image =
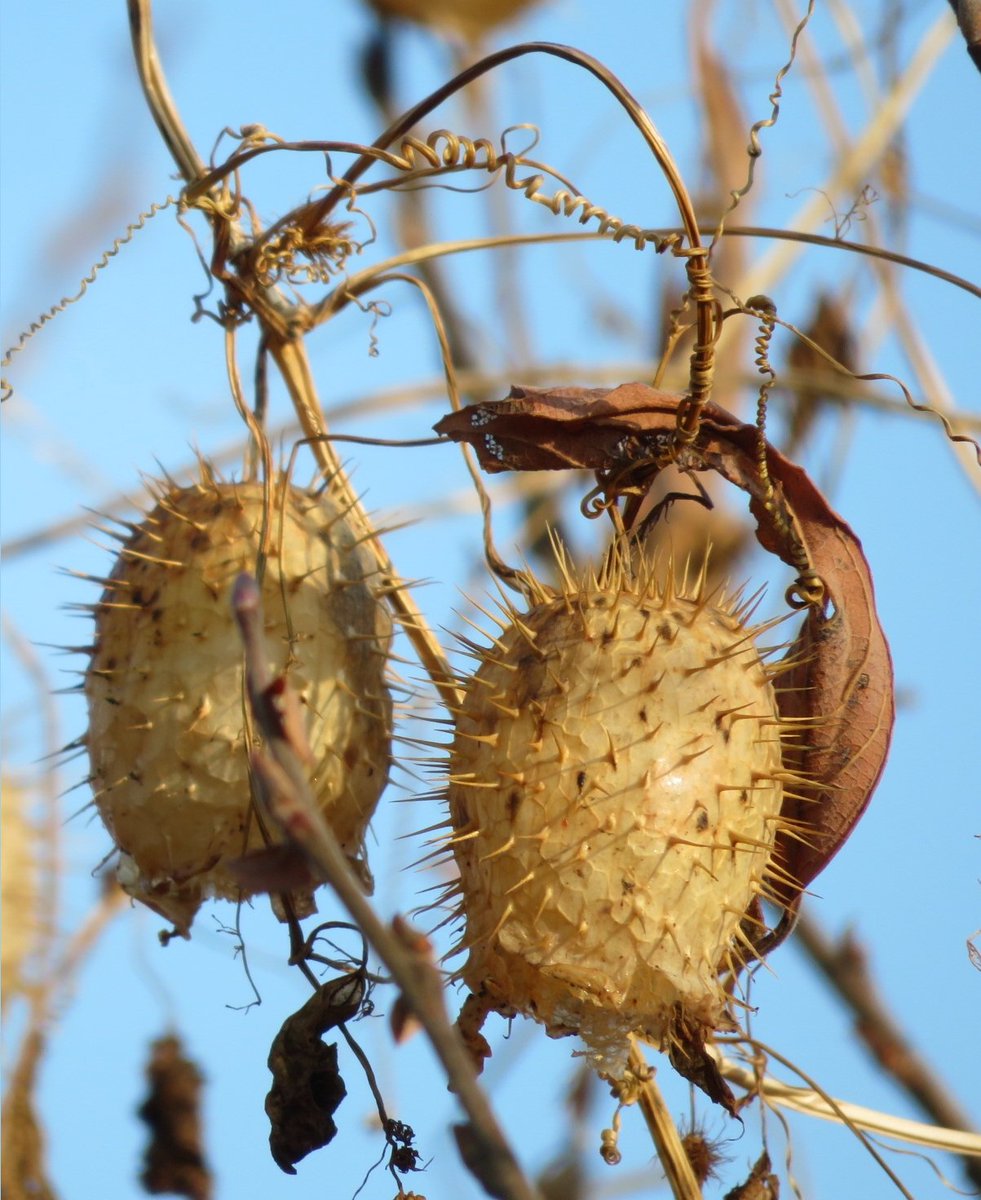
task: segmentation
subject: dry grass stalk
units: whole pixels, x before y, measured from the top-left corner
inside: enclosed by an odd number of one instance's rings
[[[0,934],[0,986],[4,1008],[15,997],[25,995],[31,982],[30,966],[37,948],[40,914],[39,834],[29,811],[30,794],[11,777],[5,776],[0,787],[0,838],[2,894],[2,930]]]

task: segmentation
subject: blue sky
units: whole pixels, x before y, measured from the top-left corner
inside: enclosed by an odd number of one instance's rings
[[[917,1045],[965,1104],[977,1103],[977,1056],[971,1044],[981,978],[969,963],[964,940],[980,925],[977,785],[979,532],[977,469],[956,458],[935,423],[865,408],[823,419],[807,451],[807,464],[864,542],[894,657],[900,705],[892,753],[874,802],[848,845],[816,883],[814,911],[833,933],[849,929],[868,947],[878,983]],[[342,1135],[286,1179],[267,1156],[263,1100],[269,1042],[285,1016],[307,997],[305,982],[285,966],[285,936],[258,902],[242,921],[263,1004],[243,1013],[250,991],[228,934],[229,906],[200,914],[192,942],[159,949],[156,917],[142,910],[123,913],[87,960],[54,1029],[39,1088],[54,1184],[66,1200],[135,1196],[142,1132],[134,1117],[146,1044],[174,1022],[207,1074],[207,1134],[221,1196],[350,1197],[381,1149],[367,1094],[350,1059],[343,1068],[350,1094],[338,1115]],[[9,371],[17,393],[5,406],[2,485],[4,545],[108,503],[160,466],[178,471],[197,449],[217,454],[241,436],[225,378],[221,332],[211,320],[190,321],[205,280],[189,235],[165,212],[126,245],[85,297],[29,343]],[[3,345],[76,283],[136,215],[179,188],[134,79],[123,4],[75,5],[4,6],[1,16]],[[223,127],[259,122],[285,137],[371,141],[383,123],[360,89],[359,56],[370,22],[360,3],[174,3],[158,6],[158,42],[170,84],[192,137],[205,157]],[[530,120],[543,131],[537,153],[611,211],[645,226],[674,223],[670,195],[632,128],[598,86],[565,65],[529,57],[501,72],[481,109],[451,106],[425,123],[496,138],[503,127]],[[637,362],[649,348],[656,285],[681,279],[676,263],[621,246],[593,244],[535,249],[515,264],[522,330],[537,360],[581,366]],[[902,144],[911,199],[902,222],[890,226],[887,195],[872,208],[888,245],[976,281],[981,277],[976,191],[981,132],[969,119],[980,82],[961,46],[951,38],[913,101]],[[387,542],[402,575],[431,581],[417,595],[436,629],[457,626],[462,590],[480,596],[479,525],[466,497],[467,477],[453,451],[350,450],[356,482],[387,523],[422,511],[425,517]],[[701,131],[692,97],[685,4],[567,3],[544,4],[503,37],[571,42],[604,61],[646,105],[693,188],[700,178]],[[791,944],[754,983],[754,1031],[836,1095],[902,1115],[916,1114],[855,1046],[848,1020]],[[313,365],[326,405],[437,378],[436,343],[417,298],[393,283],[372,358],[370,318],[351,310],[309,339]],[[524,1163],[536,1171],[559,1149],[572,1043],[550,1041],[531,1022],[495,1023],[487,1084]],[[380,1015],[358,1026],[392,1112],[414,1126],[429,1169],[413,1186],[431,1197],[476,1195],[445,1132],[455,1110],[420,1038],[396,1050]],[[6,560],[2,609],[20,637],[40,646],[78,644],[85,626],[64,605],[95,599],[94,587],[60,575],[59,568],[104,575],[110,559],[82,530]],[[764,133],[756,224],[785,225],[829,176],[831,157],[805,64],[788,80],[781,122]],[[849,288],[865,367],[913,379],[912,368],[863,266],[847,255],[810,250],[769,288],[786,318],[803,322],[818,289]],[[899,271],[893,282],[958,409],[977,413],[977,299],[921,273]],[[749,120],[760,119],[789,38],[770,3],[720,4],[712,38],[737,80]],[[793,1117],[794,1169],[808,1197],[881,1196],[898,1194],[845,1130]],[[378,905],[385,914],[413,909],[430,880],[405,869],[420,854],[419,839],[397,840],[437,818],[393,787],[376,820]],[[520,378],[522,348],[509,329],[490,255],[452,265],[479,361]],[[31,778],[44,747],[39,694],[6,643],[3,653],[4,764]],[[442,236],[481,236],[503,210],[517,229],[572,233],[574,227],[499,192],[433,197]],[[818,15],[807,44],[834,67],[827,80],[853,135],[882,101],[845,54],[842,9],[830,6]],[[77,927],[96,894],[91,872],[110,847],[101,825],[86,814],[64,826],[64,931]],[[321,158],[276,154],[247,174],[246,189],[268,223],[324,181]],[[411,103],[450,72],[448,53],[420,30],[399,31],[398,96]],[[439,394],[386,415],[349,415],[343,429],[382,436],[424,436],[448,404]],[[638,1113],[626,1113],[620,1175],[591,1155],[592,1194],[605,1197],[651,1163]],[[907,4],[894,52],[900,66],[914,57],[945,5]],[[740,1138],[704,1105],[710,1129],[731,1138],[727,1187],[759,1149],[755,1116]],[[889,1159],[917,1197],[943,1194],[935,1175],[916,1159]],[[393,245],[390,203],[366,203],[380,234],[364,261],[378,261]],[[73,696],[58,698],[61,741],[84,729],[84,707]],[[861,2],[847,10],[868,40],[882,30],[883,11]],[[593,1147],[614,1109],[600,1087],[587,1134]],[[660,1077],[674,1112],[687,1113],[688,1093],[666,1066]],[[52,686],[77,662],[39,649]],[[387,1200],[394,1188],[379,1169],[361,1195]],[[502,504],[499,539],[513,558],[510,517]],[[240,335],[240,361],[249,371],[255,333]],[[273,390],[274,421],[288,417],[284,395]],[[66,816],[87,801],[82,789],[64,800]],[[65,786],[85,773],[78,761],[63,772]],[[746,570],[761,579],[768,566],[759,557]],[[775,1159],[783,1145],[771,1119]]]

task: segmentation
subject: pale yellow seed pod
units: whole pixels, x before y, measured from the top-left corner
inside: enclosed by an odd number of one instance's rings
[[[708,1033],[722,1022],[726,1001],[719,975],[739,961],[740,921],[762,890],[782,804],[780,723],[768,672],[738,611],[710,597],[659,589],[652,569],[633,577],[616,557],[602,578],[573,580],[559,593],[541,587],[537,604],[524,614],[510,613],[496,642],[482,654],[458,712],[450,765],[449,802],[467,957],[460,974],[471,990],[500,1009],[512,1008],[538,1019],[552,1035],[579,1033],[599,1070],[614,1079],[622,1075],[631,1033],[665,1045],[681,1013],[688,1026]]]
[[[211,896],[235,899],[243,894],[241,879],[226,864],[266,844],[251,804],[243,693],[242,645],[230,605],[231,588],[241,570],[255,571],[264,511],[262,484],[216,482],[206,470],[200,485],[159,487],[157,505],[126,537],[100,602],[95,607],[95,643],[84,684],[89,714],[87,741],[97,808],[120,851],[119,878],[126,891],[166,916],[185,936],[202,899]],[[306,735],[314,755],[309,774],[313,791],[343,850],[362,868],[365,829],[388,778],[392,703],[384,680],[392,623],[371,585],[375,560],[341,505],[328,490],[318,495],[287,486],[280,477],[271,488],[263,600],[272,671],[285,674],[301,703]]]

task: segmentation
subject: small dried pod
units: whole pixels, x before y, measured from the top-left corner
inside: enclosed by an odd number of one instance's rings
[[[260,872],[235,871],[237,860],[276,841],[251,803],[249,752],[255,737],[247,727],[243,691],[243,650],[229,600],[234,582],[241,570],[255,571],[261,548],[264,555],[263,595],[266,640],[276,661],[271,665],[298,697],[311,756],[310,785],[342,848],[370,882],[363,860],[364,833],[389,774],[392,705],[385,678],[392,623],[372,584],[375,562],[356,523],[329,487],[319,493],[295,488],[281,475],[268,484],[220,482],[205,464],[200,482],[186,487],[169,482],[155,486],[156,507],[118,539],[123,544],[94,612],[95,640],[84,682],[90,722],[86,739],[96,806],[120,853],[118,876],[125,890],[172,921],[185,937],[204,897],[236,898],[264,889]],[[296,887],[293,901],[309,912],[311,879]]]
[[[781,724],[769,667],[758,649],[747,620],[753,605],[707,590],[702,576],[690,586],[620,546],[611,550],[601,570],[580,577],[560,558],[563,580],[558,589],[527,580],[533,604],[521,613],[505,602],[501,632],[486,649],[471,647],[479,666],[464,683],[449,763],[450,850],[457,863],[463,982],[489,1007],[532,1015],[553,1036],[581,1034],[596,1068],[609,1079],[622,1080],[632,1033],[670,1050],[675,1040],[698,1043],[729,1020],[722,976],[750,957],[744,917],[769,887],[771,854],[781,821],[784,783]]]

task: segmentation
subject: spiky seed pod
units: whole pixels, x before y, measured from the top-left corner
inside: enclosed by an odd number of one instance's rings
[[[95,644],[84,682],[89,714],[87,741],[97,808],[121,853],[118,878],[129,893],[163,914],[185,936],[203,897],[236,898],[251,889],[228,869],[228,862],[266,844],[251,803],[243,698],[242,646],[229,604],[232,585],[241,570],[255,571],[264,513],[262,484],[219,482],[206,467],[198,485],[158,485],[155,508],[138,524],[131,525],[99,603],[94,606]],[[388,777],[392,704],[384,679],[392,625],[370,582],[375,562],[345,510],[328,490],[318,494],[292,488],[280,477],[272,484],[263,593],[267,640],[276,672],[285,672],[302,705],[313,762],[310,768],[312,788],[344,851],[360,863],[366,827]]]
[[[460,948],[468,951],[461,978],[496,1008],[517,1010],[541,1021],[551,1035],[581,1034],[602,1074],[621,1076],[631,1032],[668,1045],[679,1021],[706,1034],[721,1024],[726,1003],[719,973],[740,962],[740,922],[765,883],[782,801],[781,731],[770,675],[745,624],[746,608],[705,593],[703,581],[690,590],[658,585],[653,567],[642,565],[634,574],[624,553],[616,552],[598,577],[574,578],[568,568],[559,591],[539,585],[528,612],[507,611],[500,636],[478,656],[480,666],[465,685],[451,752],[448,795],[464,932]]]

